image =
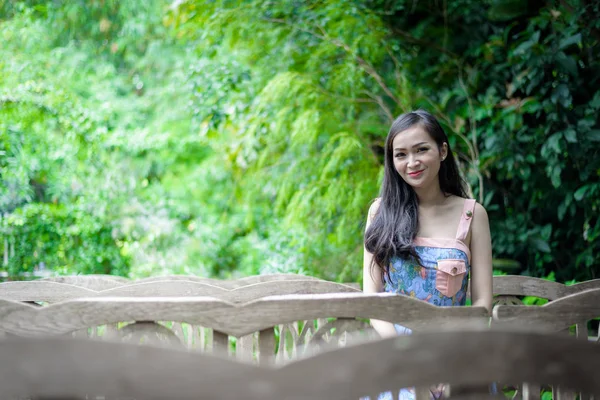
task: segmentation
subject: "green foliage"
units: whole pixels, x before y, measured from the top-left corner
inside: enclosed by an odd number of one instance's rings
[[[22,272],[29,272],[49,266],[56,272],[66,274],[71,273],[73,264],[77,266],[77,272],[87,274],[108,274],[123,275],[128,272],[129,258],[120,250],[123,244],[115,235],[109,225],[74,205],[69,208],[53,204],[31,204],[20,208],[3,221],[2,232],[10,238],[8,242],[11,252],[7,269],[9,274],[15,276]]]
[[[152,37],[146,37],[147,48],[143,55],[132,60],[110,53],[98,55],[97,38],[86,39],[86,32],[79,32],[78,40],[59,40],[63,31],[55,16],[66,10],[40,12],[42,6],[56,7],[58,3],[46,4],[39,2],[29,8],[25,4],[15,5],[10,19],[1,19],[0,34],[3,43],[0,67],[0,177],[0,210],[3,214],[1,250],[5,256],[4,267],[11,274],[45,267],[63,273],[99,272],[127,275],[133,263],[139,269],[150,268],[147,263],[160,264],[165,241],[163,235],[176,242],[181,239],[176,233],[181,231],[178,220],[174,225],[160,203],[143,191],[157,164],[149,157],[142,160],[137,156],[149,147],[174,141],[163,128],[170,123],[184,131],[190,128],[176,111],[165,116],[153,109],[167,103],[174,105],[186,99],[170,87],[164,88],[155,77],[172,81],[178,89],[177,80],[185,77],[176,70],[182,62],[166,62],[160,58],[169,52],[181,54],[177,47],[170,45],[171,37],[158,42]],[[118,71],[125,62],[134,64],[125,74]],[[161,21],[162,11],[154,6],[156,17],[149,21]],[[143,85],[147,75],[152,77],[152,84]],[[161,255],[151,258],[158,246]],[[169,231],[164,227],[177,226]]]
[[[597,143],[598,72],[597,63],[598,5],[575,1],[551,8],[522,1],[495,0],[485,3],[464,0],[450,3],[350,1],[322,2],[215,1],[208,6],[192,0],[179,5],[174,20],[183,36],[196,45],[204,65],[215,71],[237,64],[236,79],[219,80],[233,83],[232,96],[205,97],[196,103],[198,109],[235,109],[227,120],[213,112],[204,123],[207,131],[226,140],[234,173],[245,177],[239,183],[245,202],[252,204],[271,202],[285,227],[296,226],[305,233],[314,229],[321,234],[303,251],[307,258],[319,264],[322,271],[308,270],[330,276],[355,277],[360,274],[357,260],[360,256],[361,221],[370,199],[376,196],[377,178],[382,162],[379,150],[391,118],[406,109],[423,106],[436,112],[449,133],[474,194],[490,213],[495,257],[513,259],[522,272],[542,277],[554,270],[560,280],[596,277],[596,237],[600,228],[595,216],[598,170]],[[347,275],[336,254],[351,255],[343,262],[352,270]]]
[[[551,4],[514,0],[458,0],[453,2],[398,0],[277,1],[258,0],[178,1],[0,1],[0,207],[3,214],[2,231],[7,244],[0,243],[10,262],[4,267],[15,273],[45,264],[49,269],[72,272],[101,271],[138,277],[152,274],[183,273],[228,277],[269,272],[300,272],[340,281],[361,280],[363,222],[371,200],[376,197],[382,173],[382,145],[390,123],[399,113],[422,106],[436,113],[446,130],[474,196],[489,210],[496,270],[542,276],[553,273],[560,282],[598,277],[600,162],[598,157],[600,92],[599,77],[600,4],[583,0],[572,0]]]

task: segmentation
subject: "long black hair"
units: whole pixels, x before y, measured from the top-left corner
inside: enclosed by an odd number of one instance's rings
[[[420,264],[420,260],[415,251],[413,243],[417,233],[419,224],[418,217],[418,198],[413,188],[403,180],[394,167],[393,152],[393,140],[400,133],[419,124],[431,137],[441,151],[443,143],[447,143],[448,153],[446,157],[441,163],[439,173],[439,181],[442,192],[447,196],[452,194],[461,197],[467,198],[464,182],[460,175],[445,132],[435,117],[426,111],[422,110],[417,110],[400,115],[393,123],[388,134],[385,145],[385,154],[384,175],[380,193],[380,201],[379,208],[373,220],[365,233],[365,248],[373,254],[373,263],[379,267],[381,275],[384,280],[388,277],[390,261],[392,257],[399,257],[405,259],[414,257]]]

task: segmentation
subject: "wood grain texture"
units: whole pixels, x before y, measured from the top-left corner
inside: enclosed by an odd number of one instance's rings
[[[338,375],[347,374],[345,393],[326,392],[333,397],[323,398],[348,398],[360,391],[373,393],[377,388],[390,387],[392,382],[398,387],[417,386],[428,386],[437,382],[446,382],[457,385],[479,385],[497,381],[517,381],[538,382],[580,389],[589,393],[598,393],[600,386],[595,368],[600,367],[600,360],[596,359],[600,351],[589,346],[579,347],[580,342],[572,338],[541,334],[492,331],[488,332],[450,333],[428,333],[370,343],[321,354],[314,357],[307,363],[296,362],[284,367],[309,381],[315,393],[325,392],[330,383],[325,376],[318,377],[325,371],[335,371]],[[426,363],[435,364],[438,372],[422,368]],[[348,363],[350,359],[362,360],[358,365]],[[384,343],[394,343],[395,348],[391,349]],[[572,348],[574,353],[569,353],[566,347]],[[584,371],[582,377],[575,370]],[[430,342],[435,336],[438,341],[434,343]],[[585,353],[588,348],[594,355]],[[582,359],[593,360],[590,364]],[[297,386],[288,389],[292,392]],[[316,369],[317,363],[321,371]]]
[[[264,297],[276,295],[303,294],[342,293],[356,293],[360,291],[347,285],[318,280],[296,280],[269,281],[253,283],[228,289],[210,284],[180,280],[181,281],[160,281],[132,284],[100,292],[96,296],[127,297],[146,297],[150,296],[159,297],[208,296],[234,303],[246,303]]]
[[[62,276],[42,278],[31,282],[51,282],[68,284],[84,288],[95,290],[103,290],[119,286],[119,285],[126,284],[130,281],[126,278],[116,276],[104,275],[73,275],[69,276]]]
[[[97,295],[98,291],[81,286],[66,283],[42,280],[37,281],[17,281],[0,283],[0,298],[15,301],[23,301],[58,302],[80,297],[89,297]],[[114,282],[117,286],[121,283]]]
[[[0,331],[17,335],[64,334],[89,327],[125,321],[175,321],[210,327],[224,333],[238,337],[285,323],[331,317],[378,319],[402,324],[416,331],[429,328],[442,328],[455,325],[458,320],[469,320],[487,323],[487,312],[484,308],[466,307],[438,307],[409,297],[384,293],[376,294],[350,293],[344,294],[331,294],[268,296],[248,303],[236,304],[209,297],[179,297],[165,298],[159,297],[127,298],[121,297],[81,298],[38,308],[20,303],[0,299]]]
[[[39,282],[44,281],[69,284],[98,291],[113,288],[118,286],[139,283],[180,280],[209,284],[209,285],[231,289],[256,283],[274,281],[307,280],[322,280],[314,277],[295,274],[270,274],[253,276],[230,280],[223,280],[211,278],[206,278],[188,275],[173,275],[157,276],[133,280],[119,276],[96,274],[90,274],[86,275],[74,275],[47,277],[34,281]],[[360,288],[356,283],[348,283],[348,285],[360,290]]]
[[[590,289],[600,288],[600,279],[587,281],[572,285],[566,285],[544,279],[526,276],[511,275],[493,276],[493,292],[494,296],[533,296],[553,300]],[[467,294],[470,299],[470,281]],[[502,302],[506,303],[507,299]]]
[[[600,317],[600,289],[592,289],[566,296],[550,302],[542,306],[499,305],[494,307],[493,312],[493,324],[497,325],[508,324],[539,329],[549,332],[557,332],[567,330],[570,326],[599,317]],[[581,335],[587,340],[587,329],[585,329],[585,336]]]
[[[179,280],[192,281],[200,283],[204,283],[228,289],[233,289],[239,287],[263,282],[280,281],[303,280],[321,280],[321,279],[309,276],[294,274],[267,274],[265,275],[257,275],[231,280],[224,280],[211,278],[207,278],[185,275],[172,275],[152,277],[140,279],[134,282],[140,283],[162,281]]]
[[[60,283],[48,281],[27,281],[0,283],[0,298],[17,301],[42,301],[52,303],[83,297],[167,297],[200,296],[213,297],[235,303],[244,303],[263,297],[272,295],[295,294],[342,293],[360,292],[360,290],[348,285],[313,279],[271,280],[228,288],[213,284],[214,280],[203,279],[203,281],[175,280],[165,281],[161,280],[123,284],[100,291],[64,283]]]
[[[590,394],[600,395],[600,381],[597,376],[600,365],[600,346],[563,336],[519,332],[462,330],[453,332],[439,332],[388,339],[330,351],[277,368],[257,367],[208,355],[127,344],[57,339],[7,339],[0,341],[0,398],[15,396],[77,397],[92,394],[150,399],[233,399],[352,399],[393,388],[416,386],[426,387],[437,382],[447,382],[452,385],[479,385],[495,381],[529,381],[575,389]]]
[[[598,304],[594,294],[585,295],[581,297],[576,295],[592,288],[600,289],[600,280],[593,280],[574,285],[566,285],[542,279],[522,276],[495,276],[494,281],[494,324],[516,324],[549,332],[555,332],[567,329],[570,325],[576,325],[576,337],[588,341],[587,321],[600,315],[600,311],[596,305]],[[519,389],[525,399],[539,399],[541,394],[537,385],[526,384]],[[525,306],[517,296],[534,296],[551,300],[545,306]],[[565,396],[555,388],[554,393],[555,397]]]
[[[162,325],[155,322],[142,321],[129,324],[119,330],[119,338],[124,342],[130,342],[136,344],[150,344],[158,346],[175,347],[184,348],[182,341],[173,331]]]
[[[570,287],[563,284],[539,278],[523,276],[507,275],[503,276],[493,276],[493,292],[495,296],[504,296],[508,295],[515,296],[533,296],[553,300],[574,293]]]

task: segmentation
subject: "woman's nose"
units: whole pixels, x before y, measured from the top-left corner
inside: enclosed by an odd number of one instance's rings
[[[409,155],[408,158],[408,166],[410,167],[414,166],[418,166],[420,163],[419,159],[415,156],[413,155]]]

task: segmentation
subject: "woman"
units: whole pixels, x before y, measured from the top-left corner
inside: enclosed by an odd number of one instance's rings
[[[408,295],[439,306],[459,306],[465,304],[469,273],[471,277],[472,306],[482,306],[490,310],[492,305],[492,264],[491,241],[488,217],[483,206],[466,197],[465,189],[445,132],[436,119],[426,111],[419,110],[401,115],[393,123],[386,139],[384,177],[379,198],[374,201],[369,210],[366,228],[363,273],[363,292],[370,293],[383,291]],[[388,322],[373,320],[372,325],[382,337],[411,333],[408,329]],[[408,389],[402,389],[400,398],[411,397]]]

